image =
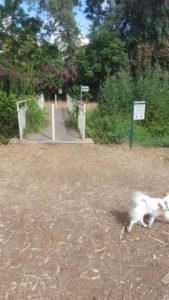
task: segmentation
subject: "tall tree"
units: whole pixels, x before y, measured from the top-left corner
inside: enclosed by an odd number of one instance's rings
[[[131,24],[131,30],[133,35],[138,38],[143,39],[156,40],[160,41],[163,39],[168,38],[169,34],[169,8],[166,0],[141,0],[143,1],[135,0],[119,0],[121,7],[122,14],[125,20],[126,20],[125,25],[129,23]]]
[[[40,46],[39,48],[38,42],[39,38],[38,37],[42,23],[40,19],[38,18],[31,17],[26,13],[21,5],[24,2],[21,0],[5,0],[3,4],[0,5],[1,18],[0,23],[0,48],[1,52],[0,57],[0,67],[5,70],[6,76],[8,82],[7,87],[8,90],[12,88],[12,82],[15,89],[19,89],[18,82],[21,81],[25,84],[24,74],[27,73],[29,77],[33,74],[33,68],[37,65],[38,61]],[[26,83],[32,84],[30,81]]]
[[[80,5],[80,0],[27,0],[34,5],[38,5],[40,10],[47,13],[47,17],[48,19],[45,23],[44,29],[46,29],[47,33],[51,36],[56,43],[59,44],[60,49],[64,50],[64,56],[68,58],[68,62],[75,51],[76,47],[76,42],[79,34],[79,30],[76,24],[74,16],[73,9],[75,6]]]
[[[85,11],[87,18],[91,20],[95,25],[99,25],[100,22],[104,21],[105,17],[111,13],[115,8],[115,0],[86,0],[86,7]]]
[[[86,7],[85,12],[87,16],[87,18],[88,18],[94,22],[96,24],[97,24],[101,21],[102,21],[105,14],[105,11],[103,6],[105,2],[104,0],[96,0],[90,1],[92,0],[86,0]]]
[[[121,9],[121,27],[120,29],[123,37],[126,41],[132,69],[134,75],[138,75],[146,69],[148,64],[154,65],[158,60],[162,65],[162,59],[164,64],[164,56],[161,60],[161,50],[163,54],[166,47],[167,47],[169,35],[169,6],[166,0],[141,0],[143,1],[135,0],[119,0],[120,5]]]
[[[154,64],[158,60],[162,60],[164,66],[164,53],[167,53],[169,33],[169,0],[114,0],[105,0],[104,2],[101,0],[86,0],[87,7],[86,12],[88,18],[93,19],[96,25],[95,19],[99,22],[100,16],[104,17],[104,21],[108,22],[112,30],[120,31],[121,37],[126,43],[133,72],[135,73],[137,68],[139,71],[144,71],[147,64]],[[167,57],[168,62],[169,57]]]
[[[77,60],[80,67],[81,78],[83,78],[83,82],[89,85],[95,98],[96,100],[99,89],[100,85],[105,80],[107,76],[112,75],[118,72],[123,69],[127,69],[128,63],[127,54],[125,50],[125,44],[119,37],[117,33],[111,30],[103,25],[101,25],[96,28],[95,25],[90,35],[90,39],[89,43],[86,47],[81,49],[79,52]]]

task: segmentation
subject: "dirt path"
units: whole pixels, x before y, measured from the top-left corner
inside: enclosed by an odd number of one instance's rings
[[[141,189],[154,196],[162,196],[169,188],[169,149],[153,149],[135,148],[130,152],[127,146],[65,145],[9,145],[0,147],[0,199],[1,203],[0,218],[0,299],[7,300],[29,300],[129,300],[138,299],[150,300],[154,299],[161,300],[169,300],[169,288],[161,283],[161,279],[169,270],[169,225],[163,220],[156,221],[151,229],[145,229],[140,226],[135,226],[130,234],[123,232],[122,228],[126,220],[132,191]]]

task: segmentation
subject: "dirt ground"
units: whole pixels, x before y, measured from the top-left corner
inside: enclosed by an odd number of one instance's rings
[[[136,224],[130,234],[122,231],[127,219],[127,212],[130,206],[131,193],[136,190],[146,191],[153,196],[162,196],[169,188],[169,149],[156,149],[135,147],[130,151],[127,145],[115,146],[81,145],[45,145],[16,145],[0,146],[0,200],[1,204],[0,217],[0,300],[23,300],[27,299],[36,300],[133,300],[137,299],[152,300],[169,300],[169,287],[160,281],[169,270],[169,223],[162,219],[157,220],[149,230]]]
[[[86,110],[91,110],[97,107],[97,103],[95,102],[88,102],[90,103],[86,103]],[[66,100],[64,101],[57,101],[57,107],[66,107],[67,109],[67,104]],[[53,101],[45,101],[45,107],[51,107],[51,104],[55,102]]]

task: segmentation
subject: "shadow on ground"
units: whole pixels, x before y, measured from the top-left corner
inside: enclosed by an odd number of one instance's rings
[[[121,211],[114,209],[110,211],[110,213],[114,218],[115,216],[116,221],[121,224],[125,226],[129,223],[129,215],[128,211]]]

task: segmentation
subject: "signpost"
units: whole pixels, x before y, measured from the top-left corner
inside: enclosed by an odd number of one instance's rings
[[[132,148],[134,137],[134,121],[140,120],[144,120],[145,116],[145,101],[133,101],[132,107],[131,118],[130,136],[130,149]]]
[[[62,100],[62,95],[63,91],[62,88],[59,88],[58,91],[58,100]]]
[[[82,101],[82,92],[89,92],[89,86],[81,86],[80,89],[80,101]]]

